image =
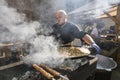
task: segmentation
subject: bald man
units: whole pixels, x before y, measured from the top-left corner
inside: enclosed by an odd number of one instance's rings
[[[67,17],[67,13],[63,10],[58,10],[57,12],[56,10],[55,16],[56,20],[56,24],[53,25],[53,33],[55,37],[55,38],[61,42],[63,43],[61,44],[67,44],[71,42],[76,38],[82,40],[88,44],[89,45],[96,49],[96,53],[100,53],[100,49],[98,45],[97,47],[97,45],[91,37],[87,34],[79,29],[79,28],[76,24],[69,22],[68,23]]]

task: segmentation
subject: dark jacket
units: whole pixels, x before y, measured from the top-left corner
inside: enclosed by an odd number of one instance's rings
[[[82,38],[86,33],[80,30],[77,25],[73,24],[74,23],[67,22],[67,23],[63,25],[55,24],[53,26],[53,34],[57,41],[58,40],[59,40],[64,44],[71,42],[76,38],[83,40],[82,39]]]

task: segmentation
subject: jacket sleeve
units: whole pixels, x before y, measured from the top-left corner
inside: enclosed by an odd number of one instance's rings
[[[78,28],[79,27],[74,25],[74,27],[72,27],[71,32],[75,39],[76,38],[81,39],[81,41],[84,36],[85,34],[86,36],[86,33],[82,31]]]

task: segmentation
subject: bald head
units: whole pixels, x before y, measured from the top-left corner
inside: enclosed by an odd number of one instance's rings
[[[67,16],[67,13],[63,10],[58,10],[57,12],[56,10],[56,15],[57,13]]]
[[[57,23],[60,25],[65,24],[67,21],[67,13],[63,10],[59,10],[57,11],[56,11],[55,15]]]

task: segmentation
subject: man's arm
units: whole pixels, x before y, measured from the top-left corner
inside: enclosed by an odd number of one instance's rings
[[[87,43],[87,44],[91,46],[93,42],[94,43],[95,43],[91,36],[87,34],[86,33],[82,39]]]
[[[101,50],[100,49],[100,48],[95,42],[92,37],[84,32],[79,30],[77,26],[76,26],[72,28],[71,31],[71,32],[74,37],[74,38],[78,38],[84,40],[84,42],[85,42],[93,48],[97,49],[96,50],[96,54],[99,54]]]
[[[86,36],[85,34],[83,38],[82,38],[87,44],[96,49],[96,54],[100,54],[101,50],[100,48],[95,42],[92,38],[93,37],[90,37],[87,33]]]

